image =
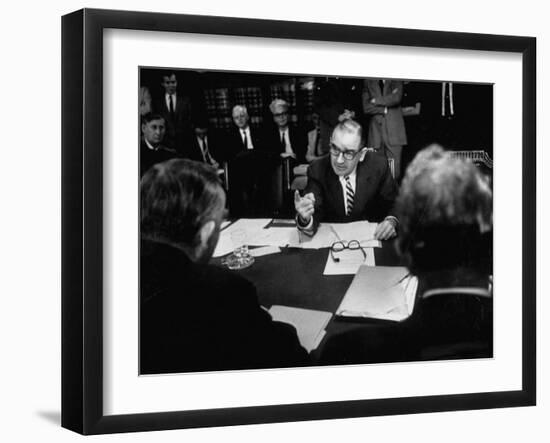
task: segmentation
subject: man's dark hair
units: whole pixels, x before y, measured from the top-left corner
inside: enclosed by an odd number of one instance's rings
[[[168,77],[168,78],[172,76],[172,75],[176,76],[176,81],[177,79],[177,75],[176,71],[172,70],[166,70],[161,73],[161,81],[164,81],[164,77]]]
[[[400,233],[398,239],[398,248],[409,261],[409,269],[415,274],[419,273],[460,267],[479,268],[483,265],[490,266],[488,252],[489,236],[492,229],[492,192],[488,182],[474,164],[469,161],[454,157],[437,145],[433,145],[419,152],[407,169],[396,203],[396,210],[400,223]]]
[[[161,120],[165,121],[165,119],[161,114],[155,113],[150,112],[141,117],[141,122],[142,124],[146,124],[152,121],[157,120]]]
[[[197,234],[202,226],[214,217],[215,212],[220,204],[220,192],[222,188],[215,170],[206,164],[185,159],[174,159],[155,165],[145,173],[140,182],[140,224],[142,237],[155,240],[192,248],[196,247],[199,240]]]

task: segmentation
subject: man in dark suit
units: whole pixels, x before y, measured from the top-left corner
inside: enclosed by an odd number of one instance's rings
[[[404,121],[401,108],[401,102],[403,94],[403,81],[380,79],[374,79],[372,80],[365,80],[362,95],[364,113],[370,116],[370,120],[367,145],[372,148],[377,149],[383,149],[387,158],[393,158],[394,162],[394,177],[399,179],[401,172],[401,161],[403,145],[407,145],[407,140]]]
[[[166,135],[165,144],[171,148],[178,150],[183,142],[186,135],[190,133],[191,129],[191,103],[190,98],[177,92],[178,82],[175,72],[169,71],[162,74],[162,79],[161,84],[165,93],[154,102],[154,111],[164,117],[166,122]]]
[[[331,139],[330,156],[324,157],[313,162],[308,170],[308,180],[304,197],[300,197],[297,190],[295,194],[295,205],[298,229],[309,235],[314,235],[320,222],[348,222],[360,220],[379,221],[375,234],[375,239],[386,240],[396,235],[397,221],[392,212],[397,189],[385,158],[374,152],[370,152],[363,146],[362,126],[353,120],[344,120],[335,127]]]
[[[225,211],[225,194],[214,170],[205,164],[183,159],[175,159],[154,166],[142,178],[140,188],[141,195],[140,306],[140,373],[147,374],[300,366],[308,363],[308,354],[300,345],[293,327],[273,321],[269,313],[259,306],[254,285],[237,274],[225,269],[208,264],[217,243]]]
[[[274,99],[269,107],[273,117],[273,124],[266,125],[264,138],[266,148],[269,152],[271,162],[270,167],[266,172],[271,178],[270,195],[273,207],[284,213],[290,212],[292,205],[292,196],[290,192],[290,186],[294,177],[293,170],[296,165],[305,163],[308,139],[306,131],[301,127],[290,123],[288,111],[290,105],[283,99]]]
[[[153,165],[173,158],[178,157],[177,151],[164,145],[163,142],[166,130],[165,120],[161,115],[157,114],[149,113],[142,118],[142,123],[141,127],[142,135],[140,143],[140,177]]]
[[[223,141],[215,131],[210,126],[208,120],[205,116],[198,116],[193,119],[192,127],[193,131],[186,139],[182,151],[184,157],[189,159],[206,163],[217,169],[221,166],[222,162],[228,159],[229,153],[224,151]]]
[[[234,124],[228,135],[228,145],[230,153],[229,166],[229,206],[232,217],[243,217],[261,215],[263,203],[262,196],[267,186],[265,172],[269,163],[269,156],[265,148],[260,131],[250,126],[249,122],[250,118],[246,107],[242,105],[235,105],[232,110],[232,117]]]

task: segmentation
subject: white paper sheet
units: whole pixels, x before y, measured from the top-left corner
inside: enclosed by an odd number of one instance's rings
[[[275,246],[266,246],[264,247],[249,249],[249,251],[250,255],[254,257],[260,257],[266,255],[277,253],[280,253],[280,248]]]
[[[327,255],[327,260],[323,275],[355,275],[361,265],[371,266],[375,266],[374,248],[363,248],[366,254],[366,259],[360,250],[352,250],[346,249],[340,252],[334,253],[334,257],[339,259],[338,263],[332,258],[330,250]]]
[[[381,242],[374,239],[374,233],[378,224],[376,223],[371,223],[367,221],[356,221],[358,222],[342,223],[331,223],[332,228],[333,228],[340,240],[348,241],[355,240],[359,241],[363,247],[381,247]]]
[[[377,318],[396,321],[400,321],[410,316],[414,307],[414,303],[418,282],[416,277],[409,276],[407,268],[401,267],[387,267],[381,266],[376,268],[366,267],[361,267],[349,288],[337,311],[337,315],[351,317]]]
[[[273,246],[284,247],[295,241],[297,234],[297,227],[271,227],[273,228],[261,229],[260,231],[256,231],[253,236],[249,236],[248,244],[251,246]]]
[[[309,352],[317,348],[326,332],[325,330],[332,316],[332,313],[323,311],[314,310],[299,308],[277,305],[273,305],[269,311],[274,320],[292,324],[296,329],[299,340],[303,347]]]
[[[213,254],[213,257],[220,257],[232,252],[235,247],[231,238],[231,233],[242,229],[245,233],[245,240],[250,246],[250,239],[258,235],[271,220],[272,219],[240,219],[221,231],[217,246]]]
[[[317,249],[329,247],[338,239],[334,231],[329,224],[324,224],[320,224],[316,233],[313,237],[311,237],[297,230],[289,246],[307,249]]]

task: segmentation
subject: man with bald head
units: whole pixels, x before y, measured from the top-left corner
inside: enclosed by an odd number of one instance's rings
[[[308,170],[308,182],[303,197],[295,193],[295,205],[298,229],[309,235],[314,235],[320,222],[349,222],[363,220],[380,223],[375,232],[375,239],[386,240],[395,236],[398,222],[396,217],[392,215],[394,202],[397,192],[397,187],[392,177],[385,157],[375,152],[370,151],[365,147],[361,125],[354,120],[348,119],[339,123],[333,131],[330,142],[330,155],[314,161]]]

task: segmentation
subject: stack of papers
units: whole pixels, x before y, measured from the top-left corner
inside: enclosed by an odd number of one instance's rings
[[[361,266],[336,312],[338,316],[372,318],[397,321],[404,320],[412,314],[417,289],[418,281],[416,277],[410,276],[407,269],[403,267],[375,267]]]
[[[296,328],[297,334],[301,344],[309,353],[318,347],[326,332],[325,330],[332,316],[330,312],[321,311],[277,305],[273,305],[269,311],[274,320],[290,324]]]

